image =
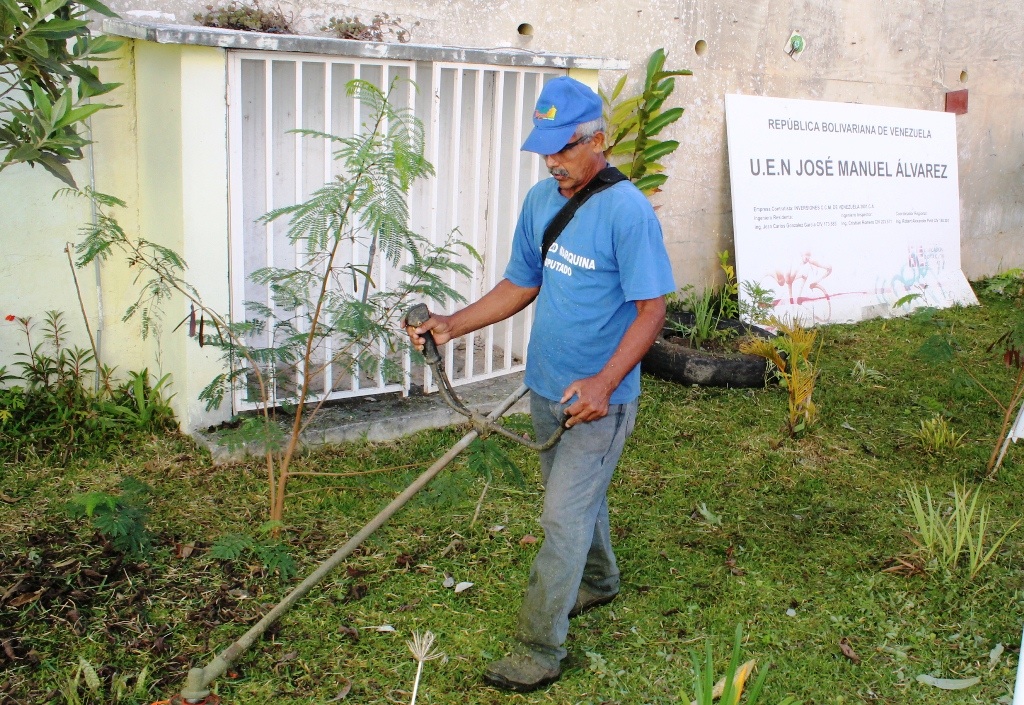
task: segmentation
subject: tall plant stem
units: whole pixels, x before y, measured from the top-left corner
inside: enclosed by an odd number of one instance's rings
[[[315,307],[310,320],[302,363],[302,382],[298,396],[295,417],[287,446],[279,464],[276,495],[271,500],[271,521],[283,522],[284,505],[291,461],[297,448],[303,427],[303,412],[309,392],[309,387],[313,365],[312,357],[316,335],[321,315],[327,296],[333,267],[343,240],[341,229],[349,220],[353,202],[350,197],[338,219],[340,225],[326,262]],[[377,134],[385,118],[387,108],[383,105],[376,117],[371,135]],[[373,165],[373,162],[362,165],[352,178],[357,185]],[[327,395],[326,391],[316,409],[319,409]],[[277,524],[273,534],[278,534],[280,524]],[[271,490],[273,494],[273,480]]]
[[[83,321],[88,335],[96,366],[96,380],[98,381],[100,376],[99,372],[101,364],[97,347],[85,307],[71,252],[72,248],[71,244],[67,243],[65,249],[67,255],[80,308],[83,317]]]
[[[1005,406],[1000,432],[987,465],[987,474],[989,478],[993,477],[999,468],[1008,443],[1008,437],[1014,414],[1024,399],[1024,366],[1020,366],[1015,380],[1013,393],[1010,402]]]

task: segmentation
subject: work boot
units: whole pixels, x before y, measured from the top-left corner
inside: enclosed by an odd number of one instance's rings
[[[551,665],[549,661],[528,652],[521,651],[509,655],[489,665],[483,675],[484,680],[489,684],[502,689],[520,692],[529,692],[546,686],[557,681],[561,674],[561,670],[557,663]]]
[[[608,604],[616,598],[617,592],[601,595],[590,591],[581,585],[575,602],[568,615],[571,619],[596,607]]]

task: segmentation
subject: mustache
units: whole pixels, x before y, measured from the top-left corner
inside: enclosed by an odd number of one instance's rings
[[[569,177],[569,172],[565,168],[561,167],[553,167],[549,169],[550,176],[556,176]]]

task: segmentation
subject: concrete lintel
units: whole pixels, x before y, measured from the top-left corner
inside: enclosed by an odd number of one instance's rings
[[[179,25],[145,21],[116,19],[104,19],[102,31],[112,35],[167,44],[186,44],[238,49],[305,53],[385,60],[424,61],[572,69],[611,70],[626,70],[629,65],[627,61],[597,57],[538,53],[510,48],[487,49],[413,44],[367,42],[326,37],[258,33],[188,25]]]

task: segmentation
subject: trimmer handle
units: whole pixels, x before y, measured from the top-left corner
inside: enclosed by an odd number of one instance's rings
[[[429,320],[430,314],[426,304],[420,303],[410,308],[407,312],[405,318],[407,326],[417,327]],[[422,334],[425,339],[423,355],[428,365],[433,365],[439,363],[442,359],[437,346],[431,332],[428,331]]]

